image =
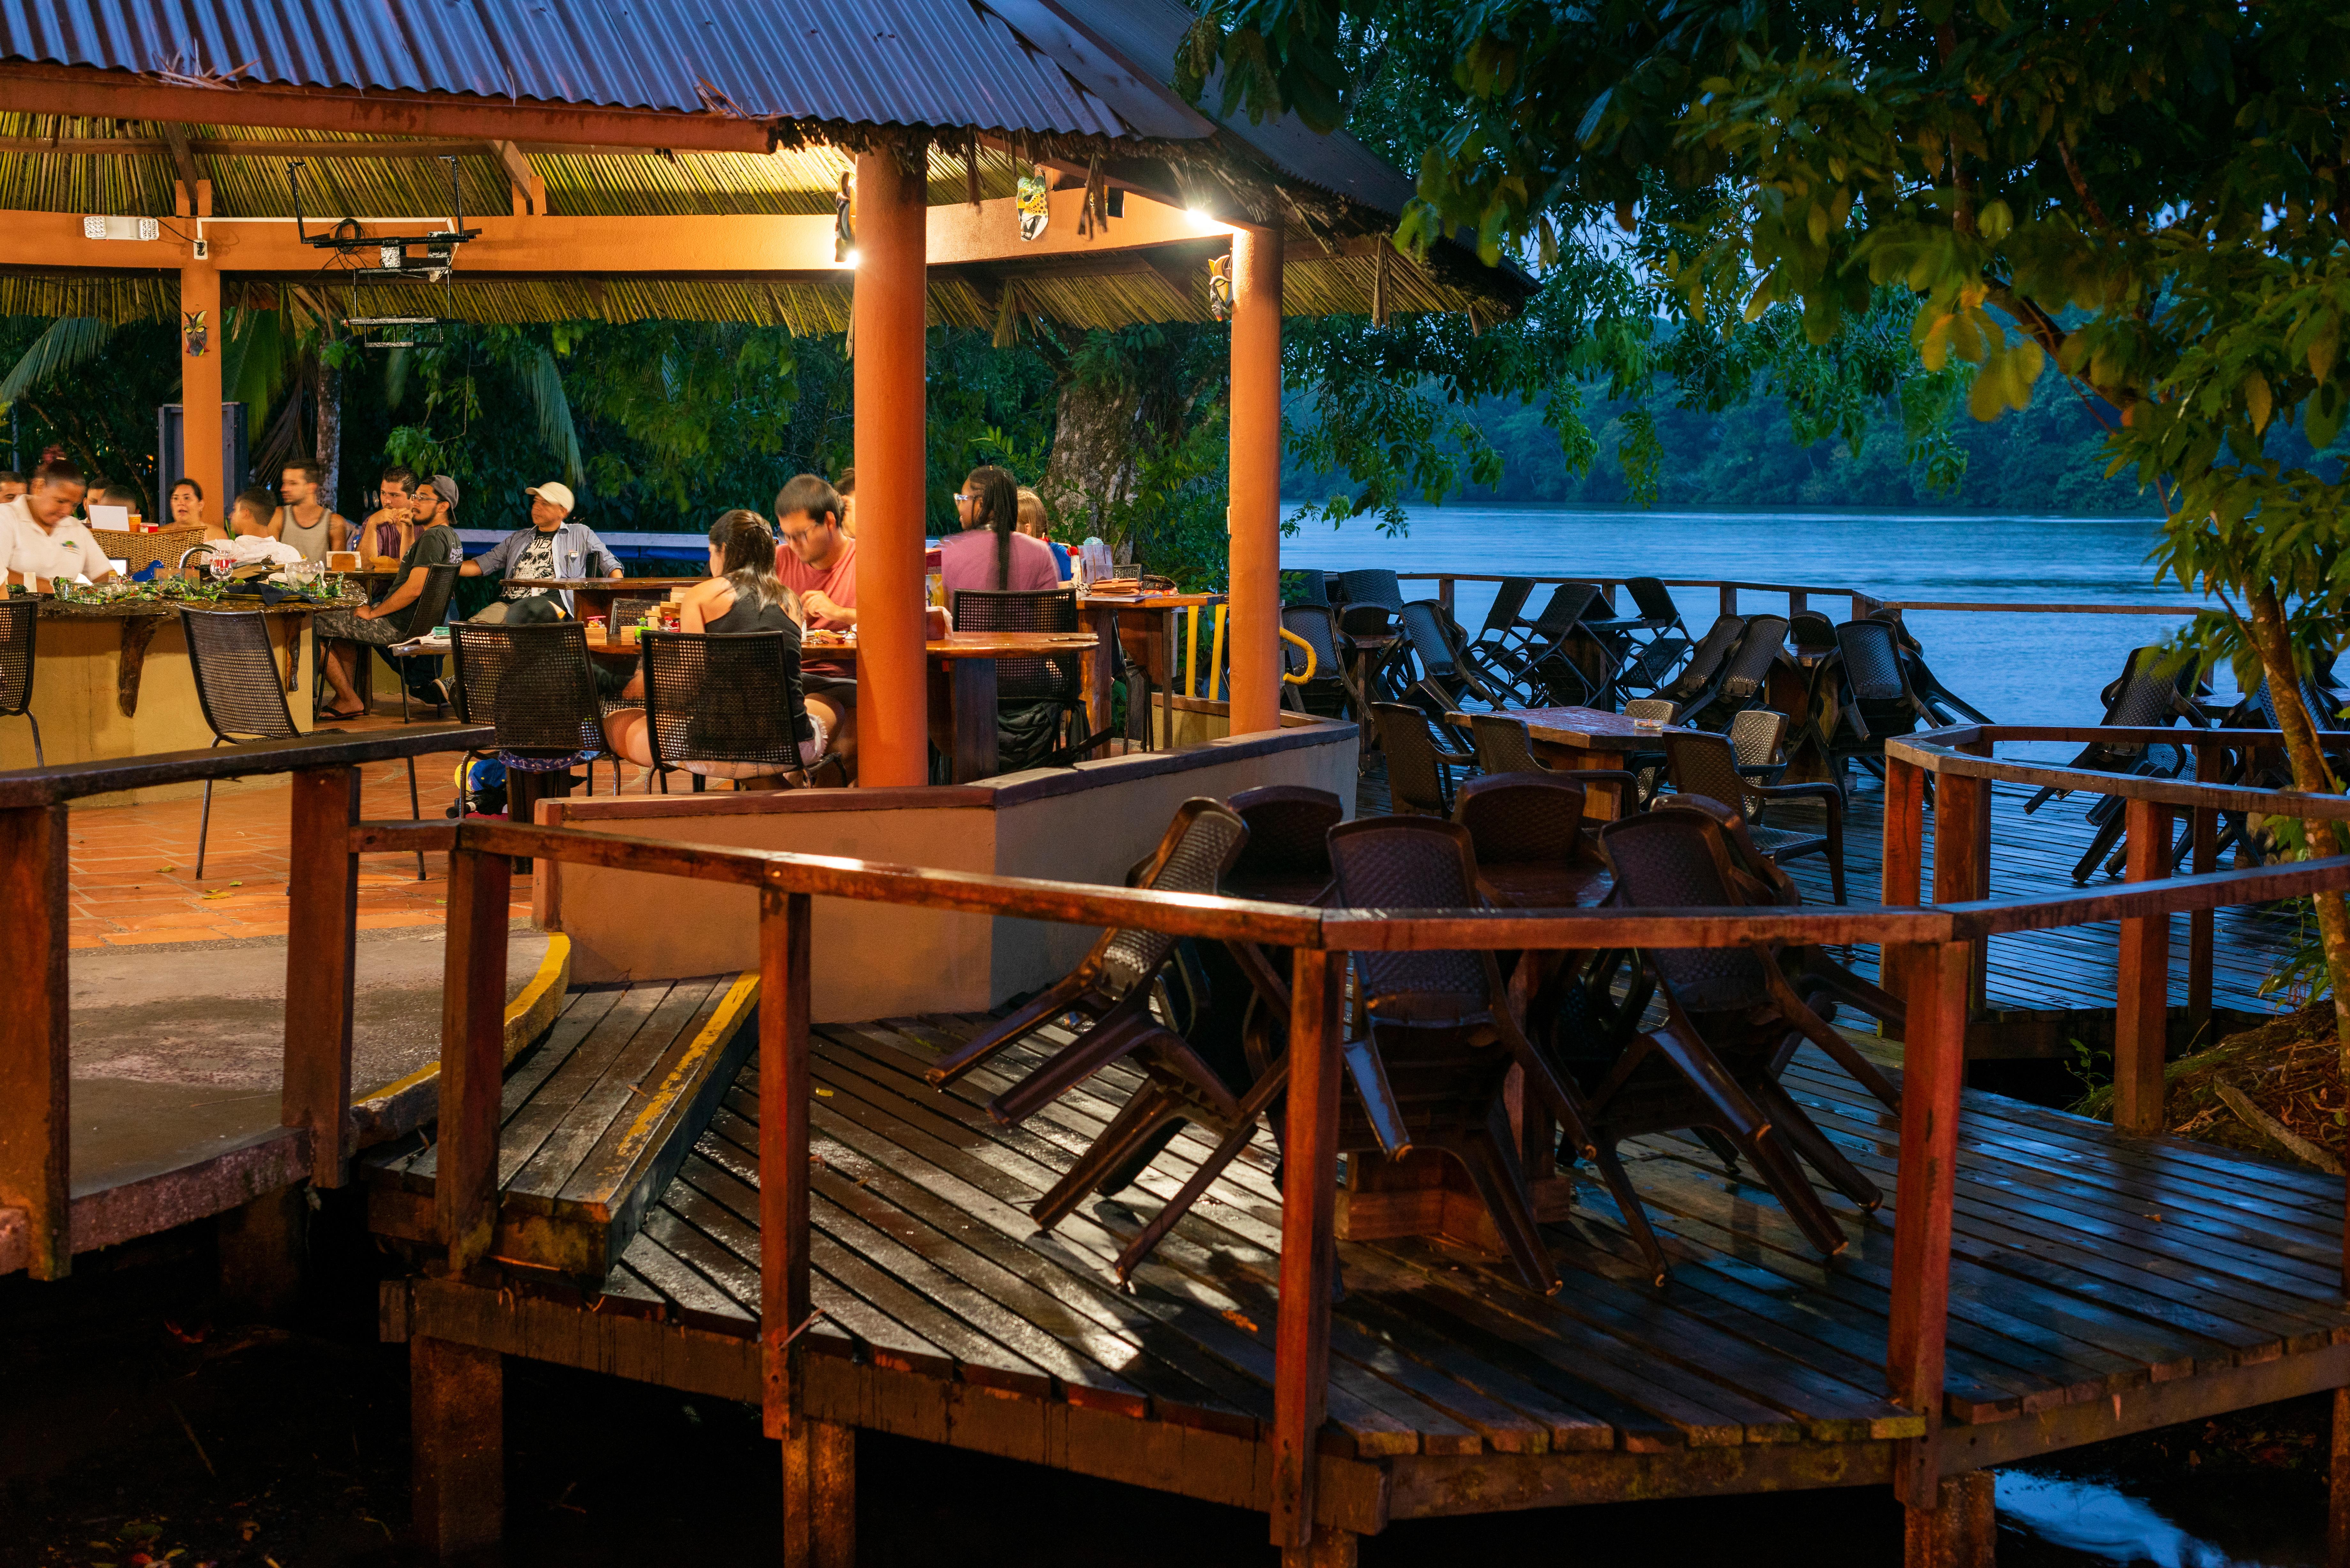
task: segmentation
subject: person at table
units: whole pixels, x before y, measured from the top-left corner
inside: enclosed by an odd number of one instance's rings
[[[1055,588],[1060,579],[1052,551],[1043,540],[1020,533],[1016,482],[1008,471],[987,464],[972,470],[954,499],[962,531],[941,540],[941,568],[951,607],[953,593],[969,590],[1035,590]]]
[[[852,541],[857,537],[855,498],[855,472],[853,467],[846,467],[834,486],[840,501],[841,529],[844,535]]]
[[[85,494],[84,473],[69,461],[57,458],[38,466],[25,494],[0,504],[0,571],[7,584],[27,586],[40,593],[52,593],[59,581],[70,584],[84,578],[95,585],[116,576],[106,554],[85,523],[72,514]]]
[[[1047,514],[1040,495],[1032,489],[1022,485],[1016,492],[1018,503],[1018,531],[1024,535],[1042,540],[1053,553],[1059,581],[1066,584],[1073,576],[1072,556],[1067,546],[1049,538]]]
[[[0,471],[0,504],[19,498],[26,493],[28,486],[25,476],[16,470]]]
[[[119,508],[129,514],[143,514],[144,501],[140,493],[127,485],[109,483],[100,486],[92,498],[92,505]]]
[[[689,633],[782,632],[795,667],[806,615],[804,600],[777,576],[778,551],[763,518],[746,510],[723,514],[710,532],[711,578],[688,589],[680,601],[680,630]],[[802,693],[804,715],[797,736],[801,763],[809,766],[828,753],[847,764],[854,754],[854,710],[818,691]],[[615,753],[647,768],[653,763],[646,715],[642,708],[624,708],[606,716],[607,742]],[[624,701],[642,699],[642,674],[621,693]],[[724,771],[730,764],[709,764],[713,776],[758,777]]]
[[[421,481],[413,470],[400,464],[385,469],[380,475],[378,506],[359,526],[351,548],[360,556],[363,568],[377,559],[397,560],[404,556],[414,538],[411,502]]]
[[[299,565],[304,559],[297,547],[277,537],[271,525],[277,508],[268,491],[256,487],[242,492],[230,506],[230,532],[215,550],[212,558],[227,560],[239,566],[263,563],[280,566]]]
[[[330,550],[347,550],[351,528],[348,521],[331,509],[321,496],[325,468],[315,462],[301,461],[287,464],[281,472],[280,495],[283,503],[271,520],[270,530],[275,536],[296,548],[305,560],[323,563]]]
[[[198,526],[206,529],[206,537],[212,537],[212,525],[206,523],[203,514],[203,498],[201,485],[192,478],[182,477],[172,483],[167,498],[171,527]]]
[[[387,648],[406,639],[409,612],[423,590],[432,566],[457,563],[463,554],[453,525],[460,490],[454,479],[442,473],[419,487],[411,504],[415,534],[389,589],[379,601],[360,607],[323,611],[313,619],[314,637],[328,649],[321,664],[333,695],[333,705],[317,715],[322,720],[349,720],[366,712],[353,684],[357,663],[368,648]],[[433,703],[445,701],[437,680],[410,678],[407,681],[411,693]],[[417,661],[437,667],[438,659]]]
[[[777,576],[802,597],[808,624],[818,630],[848,630],[857,621],[856,542],[843,528],[843,500],[831,483],[814,474],[801,474],[787,482],[775,499],[776,527],[789,556],[778,556]]]
[[[478,622],[504,622],[514,604],[550,593],[568,614],[575,608],[572,591],[534,586],[547,579],[582,581],[596,574],[617,580],[624,576],[621,565],[590,527],[568,520],[576,504],[573,493],[562,483],[551,482],[526,490],[531,498],[531,524],[510,535],[484,555],[463,562],[460,575],[470,576],[503,573],[504,580],[501,597],[472,618]]]

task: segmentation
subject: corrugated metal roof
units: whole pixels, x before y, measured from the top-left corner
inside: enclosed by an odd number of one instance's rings
[[[221,77],[243,67],[245,78],[294,87],[450,93],[636,109],[695,112],[730,105],[750,118],[859,124],[953,127],[1115,138],[1134,133],[1116,109],[996,16],[961,0],[0,0],[0,57],[47,64]],[[1144,118],[1164,118],[1155,102]]]

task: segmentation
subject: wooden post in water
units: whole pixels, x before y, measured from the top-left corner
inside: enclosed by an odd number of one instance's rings
[[[71,1255],[69,1176],[69,992],[68,981],[68,808],[58,805],[0,812],[0,933],[5,933],[8,958],[0,966],[0,1208],[20,1210],[26,1235],[26,1265],[33,1279],[55,1280],[69,1272]]]
[[[1331,1297],[1335,1268],[1335,1205],[1339,1084],[1338,1023],[1345,955],[1299,948],[1294,956],[1284,1154],[1284,1179],[1275,1351],[1272,1543],[1282,1549],[1284,1568],[1308,1568],[1338,1550],[1337,1532],[1315,1523],[1318,1437],[1326,1417]]]
[[[2164,1063],[2168,1035],[2168,915],[2126,918],[2120,923],[2114,1058],[2114,1123],[2118,1130],[2147,1134],[2161,1131],[2164,1125]],[[2133,885],[2168,877],[2172,849],[2171,810],[2166,804],[2135,799],[2126,802],[2126,880]]]
[[[344,1181],[351,1081],[358,855],[349,847],[350,829],[359,819],[360,774],[355,766],[297,771],[292,777],[287,961],[281,1125],[306,1128],[310,1136],[309,1179],[313,1187],[339,1187]]]
[[[1925,810],[1924,772],[1920,765],[1888,755],[1886,759],[1886,786],[1882,826],[1880,903],[1887,907],[1915,907],[1920,902]],[[1896,997],[1905,997],[1907,946],[1888,943],[1880,947],[1880,985]]]
[[[457,1279],[489,1255],[497,1226],[510,859],[466,848],[462,827],[450,865],[435,1198],[439,1236],[447,1251],[440,1272]],[[415,1529],[425,1548],[444,1555],[494,1543],[503,1528],[503,1362],[498,1352],[420,1336],[411,1339],[412,1497]]]
[[[761,888],[759,1049],[761,1326],[764,1430],[781,1442],[784,1486],[784,1562],[787,1568],[852,1568],[855,1559],[855,1428],[806,1417],[799,1411],[799,1370],[807,1354],[803,1335],[813,1317],[808,1245],[810,1189],[809,1069],[811,898],[770,887]]]
[[[1933,1513],[1940,1507],[1939,1460],[1956,1150],[1971,963],[1966,942],[1916,945],[1905,963],[1910,983],[1901,1102],[1887,1374],[1891,1397],[1925,1418],[1925,1434],[1903,1444],[1893,1480],[1899,1499],[1913,1512]]]
[[[1991,1472],[1979,1469],[1962,1472],[1939,1480],[1937,1507],[1931,1511],[1910,1510],[1905,1516],[1904,1568],[1994,1568],[1996,1538],[1995,1488]]]

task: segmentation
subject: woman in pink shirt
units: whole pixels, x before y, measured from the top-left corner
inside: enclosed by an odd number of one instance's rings
[[[941,568],[949,595],[964,590],[1041,590],[1059,587],[1060,578],[1052,550],[1044,541],[1018,533],[1017,483],[1005,469],[989,464],[972,470],[955,498],[962,531],[942,540]]]

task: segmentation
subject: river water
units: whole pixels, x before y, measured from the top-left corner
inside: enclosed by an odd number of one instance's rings
[[[2154,518],[1815,512],[1743,514],[1485,505],[1411,508],[1409,535],[1389,539],[1362,518],[1336,530],[1311,524],[1283,541],[1284,566],[1607,576],[1644,576],[1854,587],[1884,600],[2090,604],[2192,604],[2174,585],[2158,587],[2147,558],[2160,530]],[[2121,671],[2128,649],[2169,638],[2189,618],[2180,616],[1908,613],[1904,617],[1943,683],[1997,721],[2012,723],[2095,723],[2102,715],[2097,692]],[[1720,609],[1714,589],[1676,590],[1685,621],[1700,635]],[[1492,601],[1492,585],[1461,583],[1455,614],[1473,633]],[[1742,612],[1784,611],[1783,596],[1745,593]],[[1814,597],[1811,607],[1841,620],[1848,601]]]

